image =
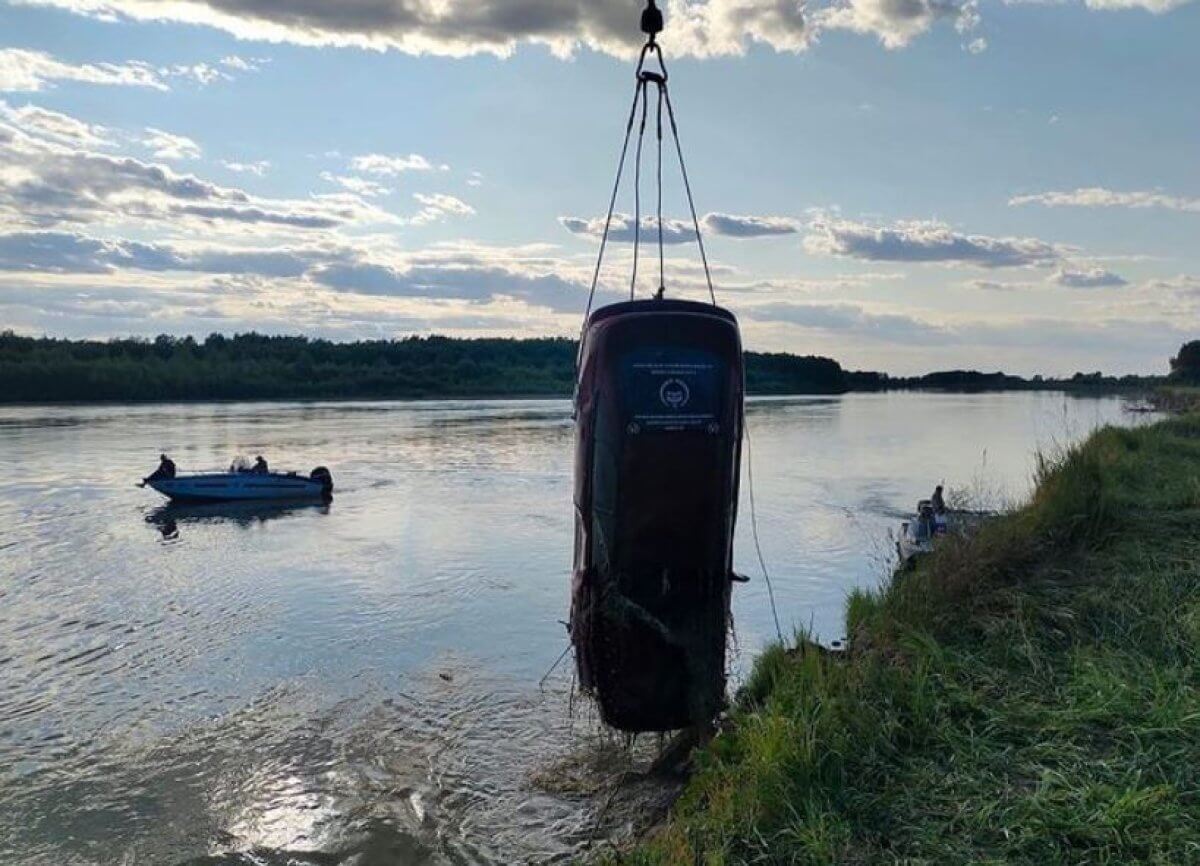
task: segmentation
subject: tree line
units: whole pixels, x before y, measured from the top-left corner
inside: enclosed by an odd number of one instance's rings
[[[229,337],[216,333],[201,341],[164,335],[151,339],[75,340],[27,337],[0,331],[0,402],[143,401],[293,399],[406,399],[468,397],[563,396],[571,394],[575,376],[576,342],[566,339],[461,339],[437,336],[341,343],[298,336],[272,336],[249,332]],[[892,377],[882,372],[846,372],[836,360],[822,357],[750,352],[746,354],[747,388],[753,394],[825,394],[905,388],[935,388],[955,390],[1086,389],[1127,387],[1152,384],[1154,380],[1079,373],[1069,379],[1026,379],[1001,373],[946,371],[919,377]],[[1200,351],[1200,341],[1180,353],[1182,371]]]

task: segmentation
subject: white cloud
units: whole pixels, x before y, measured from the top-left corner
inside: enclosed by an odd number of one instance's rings
[[[1059,262],[1063,253],[1061,248],[1036,238],[996,237],[963,234],[938,221],[900,221],[888,226],[874,226],[848,220],[818,217],[811,224],[803,245],[810,253],[848,257],[871,261],[963,264],[986,268],[1042,266]]]
[[[422,225],[440,221],[450,216],[470,216],[476,213],[475,209],[465,202],[454,196],[446,194],[428,194],[416,193],[412,196],[422,207],[415,217],[410,218],[410,222],[417,225]]]
[[[1013,206],[1036,204],[1048,207],[1118,207],[1136,209],[1159,208],[1178,211],[1200,213],[1200,198],[1192,198],[1155,191],[1115,191],[1101,187],[1087,187],[1069,191],[1055,191],[1017,196],[1010,199],[1009,204]]]
[[[57,142],[87,147],[106,147],[112,144],[108,130],[101,126],[86,123],[68,115],[30,104],[19,108],[10,106],[0,99],[0,118],[10,123],[16,128],[32,136],[48,138]]]
[[[61,61],[44,52],[12,48],[0,49],[0,92],[26,91],[33,92],[46,89],[59,81],[66,81],[102,85],[133,86],[164,90],[168,89],[159,72],[149,65],[141,62],[86,64],[72,64]]]
[[[702,233],[741,239],[797,234],[800,227],[798,222],[788,217],[723,214],[714,212],[701,217]],[[690,220],[663,218],[663,242],[672,246],[696,241],[695,227]],[[573,234],[599,239],[603,236],[605,218],[560,217],[558,222]],[[633,216],[621,213],[614,213],[608,240],[617,243],[632,243],[634,239]],[[642,242],[658,243],[658,224],[656,216],[642,216],[641,237]]]
[[[206,63],[198,63],[196,64],[182,64],[164,67],[159,70],[164,76],[188,79],[201,85],[207,85],[220,81],[232,81],[233,77],[220,69]]]
[[[19,0],[27,4],[57,7],[96,17],[179,22],[219,28],[247,40],[399,50],[406,53],[457,56],[490,53],[505,58],[523,44],[543,45],[562,58],[584,47],[623,57],[635,51],[641,38],[636,28],[638,7],[627,0],[521,0],[517,2],[478,2],[474,0],[405,0],[401,2],[350,0],[328,3],[287,0],[265,3],[255,0]],[[673,53],[702,57],[743,55],[755,43],[783,52],[799,52],[809,47],[823,29],[847,29],[875,36],[887,47],[903,47],[940,21],[950,22],[963,33],[979,20],[975,0],[824,0],[819,7],[808,8],[799,0],[670,0],[665,4]]]
[[[576,217],[559,217],[559,223],[571,233],[599,240],[603,236],[605,220],[602,216],[589,219]],[[691,223],[675,219],[663,218],[663,240],[665,244],[674,245],[695,241],[695,232]],[[608,236],[610,242],[619,243],[631,243],[635,240],[634,219],[632,215],[614,213]],[[643,217],[641,224],[641,242],[646,243],[658,243],[658,223],[655,217]]]
[[[90,63],[77,64],[61,60],[45,52],[15,48],[1,48],[0,53],[0,92],[34,92],[46,90],[61,82],[68,82],[108,86],[130,86],[168,91],[171,79],[185,79],[201,85],[208,85],[220,80],[232,80],[232,76],[218,67],[206,63],[184,64],[156,67],[141,61]],[[257,69],[247,64],[243,68],[225,64],[248,72]]]
[[[337,185],[353,193],[367,197],[381,197],[391,194],[391,189],[377,182],[364,178],[353,176],[345,176],[337,175],[332,172],[325,171],[321,173],[320,177],[327,182]]]
[[[190,223],[240,231],[288,228],[329,229],[347,225],[398,224],[398,218],[349,194],[317,195],[298,200],[258,198],[236,188],[221,186],[161,165],[125,156],[104,154],[26,133],[0,121],[0,224],[40,228],[84,224],[151,223],[178,230]]]
[[[437,170],[448,171],[450,166],[444,165],[436,166],[425,157],[418,154],[410,154],[406,156],[401,156],[377,154],[367,154],[351,158],[350,165],[354,170],[365,173],[388,176],[394,176],[407,172],[424,172]]]
[[[1106,11],[1117,10],[1140,9],[1156,14],[1164,14],[1189,3],[1192,0],[1085,0],[1085,4],[1089,9]]]
[[[271,168],[271,162],[266,160],[250,162],[228,161],[222,160],[221,163],[225,168],[236,173],[251,174],[261,177],[265,175]]]
[[[201,147],[192,139],[186,136],[171,133],[147,126],[145,136],[140,138],[140,143],[150,150],[155,158],[178,161],[199,159],[202,152]]]
[[[1073,288],[1112,288],[1126,286],[1129,282],[1119,275],[1103,268],[1097,267],[1062,267],[1051,278],[1052,282],[1064,287]]]
[[[799,230],[799,224],[791,218],[772,216],[756,216],[709,213],[701,220],[704,232],[712,234],[736,238],[752,238],[796,234]]]
[[[848,0],[843,4],[837,4],[819,9],[813,13],[814,24],[820,29],[844,29],[876,36],[885,47],[892,49],[905,47],[939,21],[949,21],[961,33],[966,33],[978,25],[979,17],[976,0]]]
[[[221,59],[220,64],[228,68],[243,72],[256,72],[260,70],[262,64],[266,63],[266,60],[259,58],[246,58],[236,55],[228,55]]]
[[[988,42],[984,37],[979,37],[972,40],[965,45],[965,49],[972,54],[980,54],[987,50],[988,46]]]
[[[752,319],[790,324],[809,329],[838,333],[850,333],[861,337],[894,343],[912,343],[925,344],[946,337],[949,332],[945,327],[904,314],[870,311],[854,304],[801,304],[786,302],[780,302],[746,307],[742,312],[743,316]]]

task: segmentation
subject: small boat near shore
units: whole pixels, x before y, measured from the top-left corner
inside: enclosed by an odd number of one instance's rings
[[[186,503],[202,503],[331,499],[333,490],[332,474],[324,467],[317,467],[307,477],[295,472],[266,472],[242,471],[203,473],[146,479],[144,484],[175,502]]]
[[[942,539],[951,535],[965,535],[971,533],[993,514],[987,512],[950,509],[936,510],[932,500],[920,500],[915,518],[902,522],[896,545],[900,566],[904,568],[912,566],[918,557],[931,553]]]

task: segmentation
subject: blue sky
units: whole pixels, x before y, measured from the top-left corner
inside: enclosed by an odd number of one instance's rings
[[[24,333],[87,336],[255,330],[349,339],[427,333],[528,336],[577,333],[632,87],[639,4],[631,0],[277,0],[0,0],[0,326]],[[1165,0],[989,3],[970,0],[840,0],[800,6],[790,0],[695,0],[667,5],[671,85],[720,299],[740,316],[750,348],[832,355],[848,366],[904,373],[956,366],[1043,373],[1161,371],[1179,342],[1200,335],[1200,50],[1200,2]],[[668,291],[700,298],[704,285],[693,243],[668,248]],[[600,286],[604,300],[627,291],[630,244],[617,243]],[[670,160],[665,192],[672,233],[687,242],[686,205]],[[618,210],[633,209],[628,177]]]

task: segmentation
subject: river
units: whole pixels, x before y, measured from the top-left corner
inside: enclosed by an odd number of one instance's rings
[[[603,737],[586,702],[572,699],[569,659],[538,685],[565,648],[571,545],[571,418],[566,401],[300,403],[0,408],[0,862],[8,864],[383,864],[551,862],[568,858],[595,836],[628,826],[618,809],[609,815],[607,787],[625,755],[620,740]],[[893,553],[889,533],[941,479],[985,505],[1016,501],[1029,491],[1035,448],[1059,448],[1104,423],[1131,423],[1118,398],[1080,399],[1052,393],[955,395],[901,393],[753,400],[749,412],[759,534],[784,629],[808,628],[825,641],[840,638],[846,593],[884,579]],[[274,464],[307,471],[320,463],[332,469],[338,489],[331,506],[288,510],[167,510],[156,493],[134,487],[165,450],[184,470],[225,466],[234,455],[265,454]],[[754,580],[735,587],[732,675],[743,676],[775,626],[750,534],[749,485],[744,483],[736,565]]]

